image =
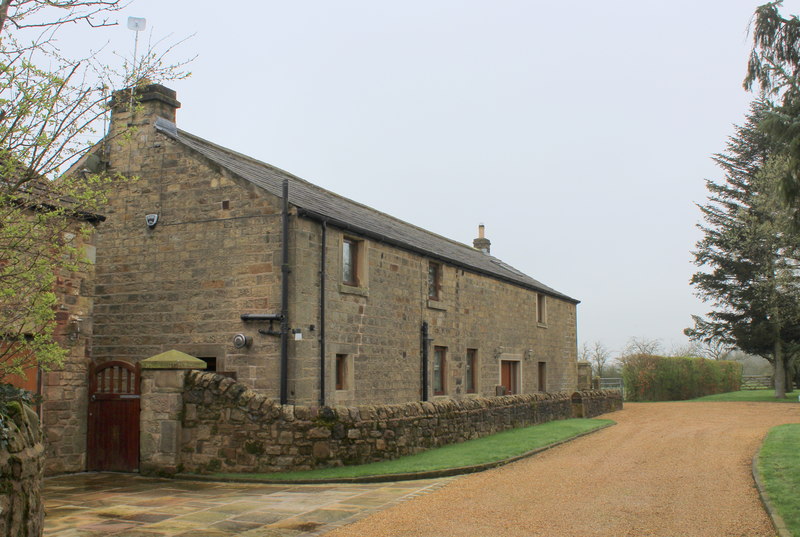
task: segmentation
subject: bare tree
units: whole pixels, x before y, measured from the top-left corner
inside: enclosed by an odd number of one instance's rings
[[[57,303],[53,288],[56,276],[77,270],[82,262],[79,238],[92,230],[90,222],[103,206],[102,185],[109,180],[106,174],[83,173],[80,177],[58,177],[62,171],[80,158],[98,137],[94,128],[105,113],[111,89],[138,86],[146,80],[154,82],[188,76],[182,69],[184,62],[168,65],[152,45],[148,51],[118,70],[98,64],[93,56],[77,59],[64,57],[55,46],[54,35],[67,24],[84,22],[91,26],[115,24],[105,17],[123,7],[120,1],[88,0],[0,0],[0,383],[7,374],[19,374],[25,367],[57,365],[66,352],[55,341],[53,330]]]
[[[650,339],[643,337],[631,337],[628,341],[622,353],[624,356],[637,355],[655,355],[662,351],[662,344],[660,340],[656,339]]]
[[[600,341],[595,341],[590,353],[590,361],[591,361],[594,374],[599,378],[603,377],[604,370],[611,357],[611,353]]]

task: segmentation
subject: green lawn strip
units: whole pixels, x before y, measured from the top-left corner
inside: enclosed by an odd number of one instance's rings
[[[798,403],[798,395],[800,395],[800,391],[796,390],[788,394],[782,399],[776,399],[773,389],[763,390],[745,390],[718,394],[706,396],[690,400],[697,402],[769,402],[792,403]]]
[[[514,429],[477,439],[428,450],[420,453],[391,460],[355,466],[347,466],[304,471],[273,473],[214,473],[211,477],[224,479],[281,480],[293,481],[304,480],[321,480],[426,472],[479,465],[505,460],[575,437],[593,430],[613,424],[613,420],[595,419],[571,419],[550,422],[530,427]]]
[[[792,535],[800,536],[800,497],[797,492],[800,488],[800,461],[797,454],[800,443],[800,424],[788,424],[772,428],[766,438],[758,455],[757,468],[763,485],[771,503],[790,531]]]

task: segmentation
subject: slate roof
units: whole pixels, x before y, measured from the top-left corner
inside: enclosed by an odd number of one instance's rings
[[[575,303],[579,301],[557,291],[526,275],[498,259],[467,245],[448,239],[336,194],[275,167],[218,145],[179,129],[173,123],[159,117],[155,125],[157,130],[184,146],[200,154],[228,171],[276,196],[281,198],[283,180],[289,180],[289,203],[297,207],[299,214],[311,218],[328,221],[332,225],[374,239],[425,255],[471,271],[476,272]]]

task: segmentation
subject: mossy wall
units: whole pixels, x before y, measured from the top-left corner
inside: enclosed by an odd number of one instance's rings
[[[6,440],[0,443],[0,535],[7,537],[38,537],[42,535],[43,529],[44,509],[41,492],[44,464],[44,450],[42,433],[37,415],[33,410],[19,403],[11,402],[3,421],[7,429]]]

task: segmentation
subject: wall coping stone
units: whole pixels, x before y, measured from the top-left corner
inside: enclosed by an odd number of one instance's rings
[[[208,366],[204,361],[180,351],[173,349],[151,357],[140,362],[142,369],[161,369],[184,370],[204,369]]]

